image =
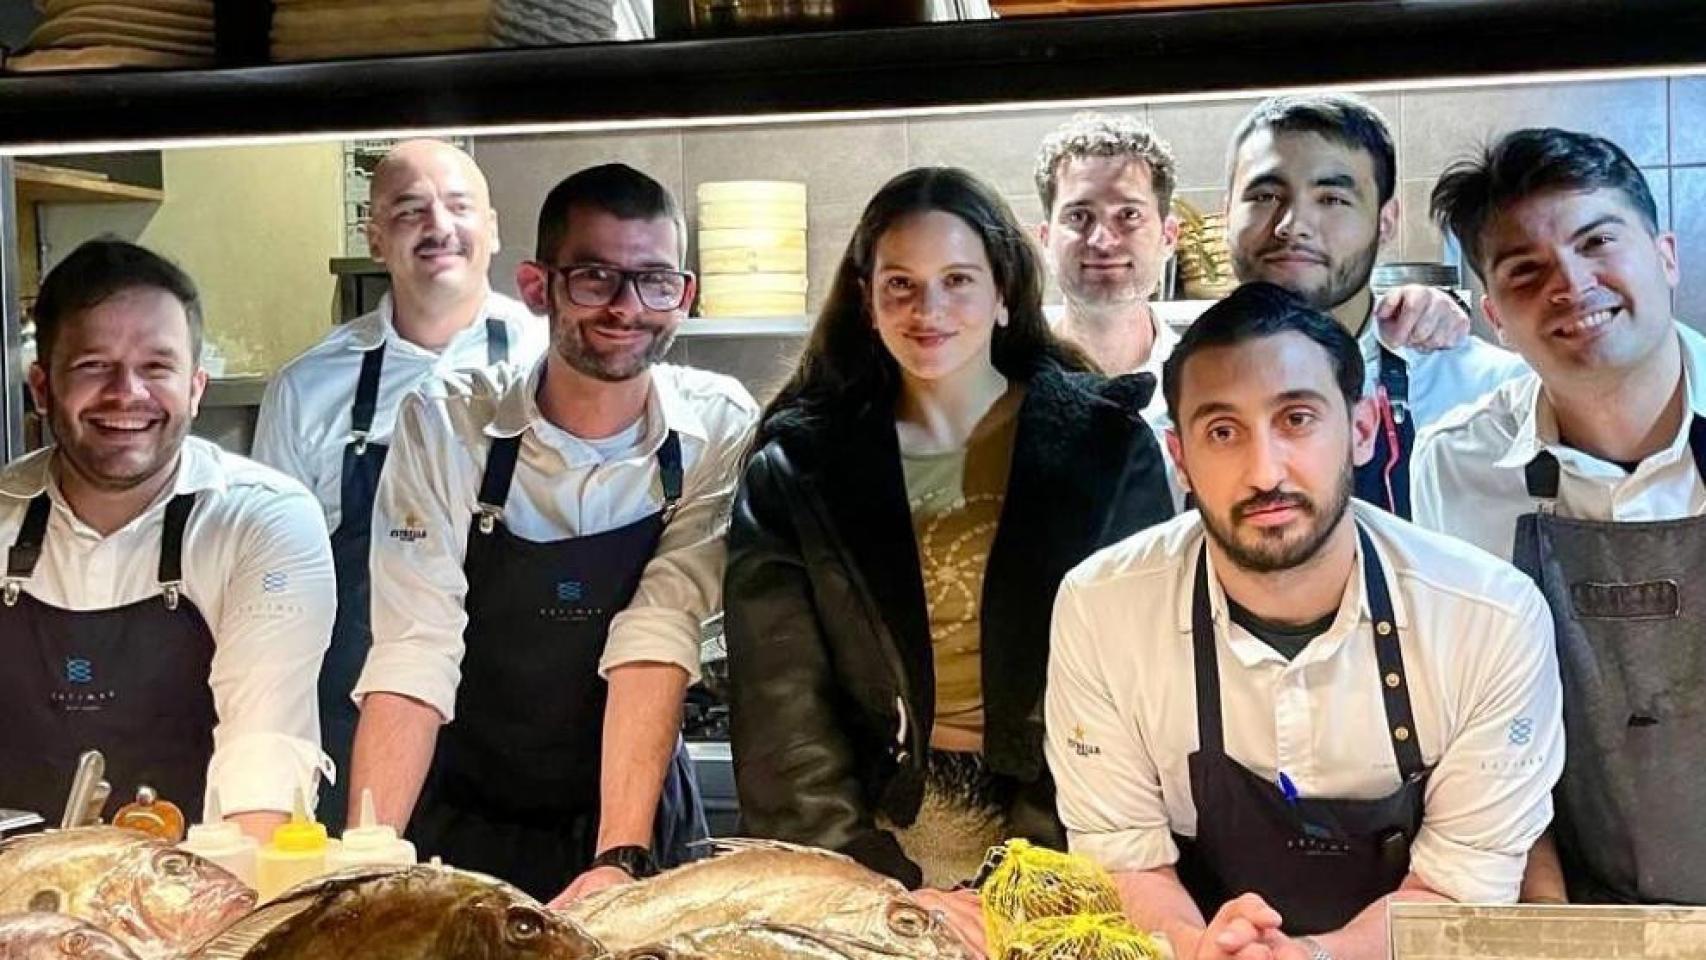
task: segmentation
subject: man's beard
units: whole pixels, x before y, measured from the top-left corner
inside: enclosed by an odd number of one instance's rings
[[[1289,290],[1318,311],[1329,312],[1350,301],[1368,286],[1379,252],[1379,245],[1377,240],[1352,258],[1342,263],[1331,261],[1327,264],[1328,278],[1311,288],[1299,289],[1278,280],[1271,281]],[[1267,278],[1263,277],[1261,257],[1283,247],[1273,246],[1262,249],[1253,259],[1233,250],[1234,275],[1242,284]]]
[[[1268,491],[1234,505],[1229,512],[1229,519],[1223,520],[1210,511],[1200,511],[1205,529],[1234,565],[1251,573],[1264,574],[1294,569],[1311,561],[1321,550],[1347,512],[1354,482],[1354,468],[1347,461],[1332,499],[1323,510],[1303,494]],[[1288,539],[1283,535],[1291,531],[1256,529],[1254,543],[1239,539],[1237,517],[1247,511],[1282,504],[1294,505],[1302,512],[1307,526],[1302,536]]]
[[[50,392],[48,423],[53,433],[57,452],[63,463],[91,488],[108,492],[124,492],[146,484],[175,463],[189,428],[189,419],[167,417],[157,429],[157,444],[139,462],[128,452],[105,452],[88,439],[91,429],[70,422],[53,401]]]
[[[643,329],[652,335],[644,350],[637,352],[630,350],[600,351],[593,348],[582,333],[587,327],[599,325],[592,320],[578,322],[560,318],[555,324],[552,347],[569,367],[586,376],[608,382],[620,382],[632,379],[643,373],[653,364],[662,360],[673,344],[673,333],[666,333],[659,325],[634,323],[622,325],[624,329]]]

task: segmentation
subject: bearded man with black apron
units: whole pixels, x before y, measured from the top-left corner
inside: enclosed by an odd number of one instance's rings
[[[1179,956],[1221,959],[1258,944],[1283,957],[1384,958],[1386,898],[1494,902],[1516,899],[1528,848],[1551,818],[1550,791],[1564,760],[1549,612],[1535,586],[1508,565],[1455,541],[1426,533],[1351,495],[1353,464],[1372,448],[1379,415],[1362,396],[1357,342],[1338,323],[1277,286],[1250,283],[1208,311],[1184,334],[1166,370],[1176,429],[1169,447],[1199,509],[1101,552],[1068,575],[1056,604],[1047,701],[1048,754],[1071,847],[1115,872],[1139,927],[1167,932]]]
[[[1434,216],[1452,229],[1486,283],[1488,316],[1537,373],[1492,395],[1419,444],[1416,467],[1418,522],[1513,559],[1542,589],[1555,617],[1568,749],[1553,837],[1536,846],[1524,888],[1525,899],[1706,905],[1706,819],[1698,813],[1706,769],[1706,518],[1706,339],[1674,315],[1671,296],[1680,278],[1674,238],[1660,228],[1657,205],[1640,169],[1615,143],[1589,134],[1554,129],[1515,130],[1441,180],[1434,194]]]
[[[144,785],[198,817],[205,796],[217,795],[222,810],[261,838],[319,778],[320,756],[313,687],[333,619],[332,561],[320,512],[305,489],[282,475],[185,434],[205,381],[195,362],[201,315],[193,283],[177,267],[144,249],[118,241],[96,241],[80,247],[47,275],[36,310],[42,360],[30,370],[34,399],[54,432],[55,444],[14,461],[0,475],[0,542],[6,554],[0,587],[0,797],[0,806],[38,811],[57,824],[82,751],[100,750],[113,791],[102,815],[109,817]]]
[[[491,290],[486,275],[498,238],[485,180],[470,156],[446,142],[413,139],[395,146],[376,169],[370,192],[369,246],[386,268],[389,290],[374,309],[341,325],[281,369],[269,383],[257,421],[253,456],[303,482],[319,498],[330,529],[338,579],[337,623],[319,682],[324,743],[338,773],[321,792],[319,817],[334,833],[342,829],[349,804],[348,769],[358,710],[350,695],[370,645],[368,571],[372,507],[397,412],[404,396],[455,370],[510,362],[531,363],[545,346],[544,324],[521,303]]]
[[[372,572],[373,645],[355,694],[362,702],[351,791],[373,788],[381,818],[408,829],[422,853],[510,880],[542,899],[578,895],[691,858],[705,829],[692,768],[679,734],[683,692],[698,672],[699,624],[719,608],[728,503],[757,408],[739,385],[727,377],[656,363],[692,296],[692,276],[676,268],[681,238],[667,192],[639,171],[613,164],[576,174],[553,192],[541,217],[541,261],[525,263],[517,278],[530,306],[553,317],[553,348],[534,366],[466,371],[404,401],[377,499]]]

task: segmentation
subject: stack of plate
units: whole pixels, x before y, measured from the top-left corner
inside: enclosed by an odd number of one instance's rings
[[[708,182],[698,186],[701,313],[708,317],[802,316],[807,312],[807,208],[805,184],[773,181]]]
[[[488,47],[492,45],[491,25],[493,0],[276,0],[270,37],[272,59],[278,62],[447,51]]]
[[[7,61],[8,70],[41,71],[68,69],[94,69],[125,66],[192,67],[212,65],[215,54],[214,0],[36,0],[44,18],[23,47],[26,52]]]
[[[613,3],[609,0],[494,0],[491,21],[492,37],[502,46],[545,46],[570,43],[605,41],[616,38],[617,30]]]

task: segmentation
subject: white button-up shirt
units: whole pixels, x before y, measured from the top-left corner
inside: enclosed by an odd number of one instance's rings
[[[441,352],[430,351],[400,336],[394,327],[392,297],[387,293],[375,310],[340,326],[278,371],[266,389],[257,421],[252,457],[305,483],[320,502],[330,531],[340,524],[343,456],[351,437],[353,404],[359,375],[366,353],[383,343],[385,352],[369,442],[389,443],[401,399],[423,384],[459,369],[488,365],[486,317],[501,321],[508,330],[509,361],[529,365],[540,356],[548,340],[547,321],[530,313],[523,303],[497,293],[489,293],[477,320],[455,336]]]
[[[599,672],[635,662],[675,663],[698,679],[700,623],[720,608],[727,525],[740,466],[757,418],[757,406],[740,382],[708,371],[662,364],[651,367],[652,387],[637,445],[609,456],[544,419],[535,400],[546,365],[542,360],[530,368],[510,366],[464,371],[442,381],[443,397],[417,393],[404,401],[377,499],[371,560],[373,646],[354,695],[383,691],[406,695],[434,707],[448,722],[453,716],[466,628],[464,564],[468,529],[476,512],[487,451],[493,437],[523,436],[503,521],[519,538],[541,541],[591,535],[625,526],[661,510],[663,501],[656,455],[670,428],[680,435],[684,472],[683,495],[631,602],[612,622]]]
[[[1565,758],[1551,614],[1531,581],[1503,562],[1353,501],[1354,514],[1368,530],[1383,562],[1399,634],[1420,752],[1433,771],[1424,793],[1425,819],[1412,848],[1412,870],[1434,890],[1463,902],[1507,902],[1516,899],[1529,848],[1552,818],[1551,792]],[[1195,510],[1097,553],[1068,575],[1056,600],[1046,701],[1047,754],[1071,848],[1116,871],[1139,871],[1174,864],[1179,854],[1173,835],[1195,837],[1199,815],[1191,790],[1187,759],[1198,747],[1191,603],[1196,565],[1205,537]],[[1387,796],[1400,785],[1363,581],[1361,548],[1334,623],[1293,661],[1231,622],[1212,560],[1209,581],[1217,638],[1226,752],[1234,761],[1272,783],[1283,770],[1304,797],[1369,799]]]
[[[186,437],[173,484],[142,515],[105,537],[78,519],[61,496],[51,471],[52,446],[10,463],[0,475],[0,545],[13,544],[31,500],[46,489],[53,504],[40,561],[22,589],[45,604],[76,611],[107,610],[161,594],[158,577],[163,521],[168,502],[179,493],[199,494],[186,526],[182,550],[183,593],[203,616],[216,642],[209,677],[217,718],[208,781],[224,812],[289,811],[299,786],[314,791],[321,759],[316,681],[335,617],[336,597],[332,560],[324,522],[312,497],[298,482],[196,437]],[[189,811],[203,798],[177,798]]]
[[[1386,347],[1406,362],[1408,369],[1408,404],[1418,434],[1454,408],[1475,401],[1507,381],[1527,375],[1531,370],[1519,355],[1493,345],[1471,334],[1454,347],[1432,352],[1423,352],[1410,347]],[[1373,396],[1379,383],[1380,355],[1379,323],[1370,317],[1358,339],[1365,367],[1364,396]]]
[[[1604,521],[1654,521],[1696,516],[1706,512],[1706,492],[1689,449],[1691,417],[1706,415],[1706,337],[1679,323],[1687,401],[1690,412],[1667,447],[1642,461],[1634,472],[1561,444],[1555,414],[1536,373],[1508,384],[1472,407],[1457,411],[1419,439],[1411,470],[1416,523],[1461,538],[1501,557],[1511,557],[1517,518],[1536,510],[1536,501],[1527,494],[1524,468],[1539,452],[1550,451],[1559,461],[1559,489],[1553,512],[1564,518]]]

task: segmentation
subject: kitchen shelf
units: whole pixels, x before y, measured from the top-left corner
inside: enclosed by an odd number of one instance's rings
[[[160,143],[207,137],[345,136],[363,132],[615,124],[634,120],[674,126],[686,118],[727,122],[811,113],[940,108],[1274,89],[1280,87],[1699,65],[1706,57],[1706,3],[1686,0],[1340,0],[931,24],[900,28],[735,38],[618,43],[221,69],[16,76],[0,79],[0,150],[50,152],[130,141]]]
[[[677,335],[683,337],[706,338],[719,337],[786,336],[804,337],[809,333],[813,318],[805,316],[780,316],[773,317],[738,318],[724,317],[695,317],[684,320],[678,328]]]
[[[161,202],[165,193],[160,189],[112,181],[104,175],[18,160],[14,165],[16,192],[20,204],[43,203]]]

